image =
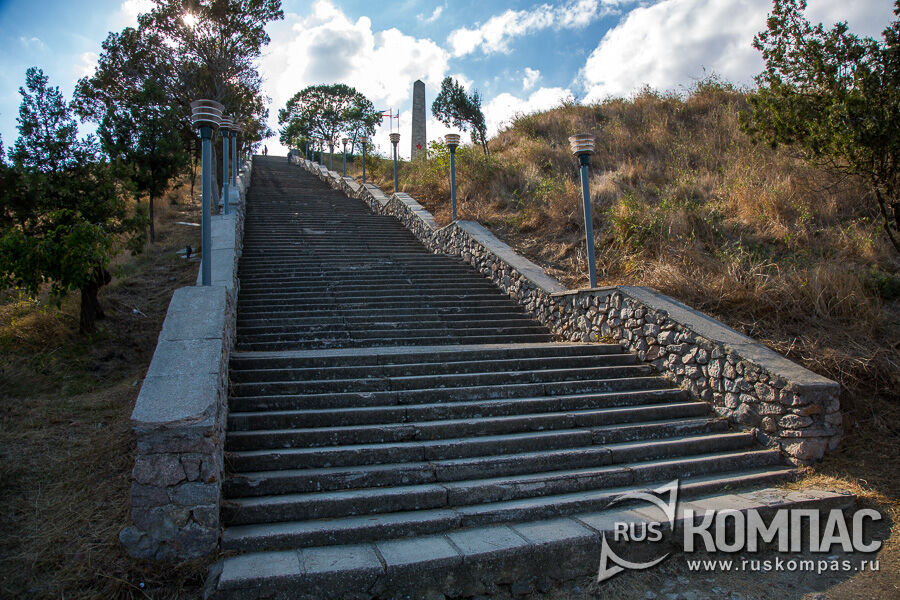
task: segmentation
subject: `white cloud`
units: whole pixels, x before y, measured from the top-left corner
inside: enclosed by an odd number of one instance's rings
[[[532,69],[526,66],[524,70],[523,85],[523,91],[527,91],[535,86],[541,75],[540,71],[536,69]]]
[[[373,31],[370,19],[364,16],[353,22],[328,0],[320,0],[314,4],[308,17],[288,13],[284,21],[269,27],[272,40],[261,63],[261,73],[265,79],[266,93],[272,98],[271,123],[274,130],[278,111],[293,94],[310,85],[324,83],[345,83],[354,87],[369,98],[380,109],[404,110],[410,103],[413,82],[420,78],[426,85],[426,94],[433,97],[448,69],[449,54],[431,40],[409,36],[396,29]],[[402,135],[408,136],[410,124],[401,114]],[[407,139],[399,144],[403,155],[407,155],[409,148]],[[383,129],[375,135],[387,138],[388,123],[385,119]]]
[[[543,87],[533,92],[527,99],[520,98],[508,93],[501,93],[490,101],[484,108],[485,115],[489,136],[494,135],[498,130],[512,121],[515,117],[559,106],[563,101],[573,101],[573,93],[568,89],[553,87]]]
[[[139,14],[148,13],[155,5],[153,0],[125,0],[120,6],[118,14],[114,18],[117,28],[134,27],[137,25],[137,19]]]
[[[441,15],[443,11],[444,6],[439,6],[434,9],[431,15],[427,17],[423,14],[416,15],[418,20],[424,23],[432,23],[436,21]]]
[[[635,8],[614,28],[608,31],[587,60],[581,75],[587,92],[585,101],[596,101],[608,96],[627,96],[645,85],[665,91],[689,85],[706,74],[713,72],[734,83],[749,84],[763,66],[760,53],[751,46],[754,35],[764,28],[767,15],[771,8],[771,0],[664,0],[653,5]],[[811,21],[831,24],[837,19],[847,20],[852,31],[868,35],[877,34],[892,18],[889,3],[854,3],[853,15],[848,15],[846,0],[814,0],[808,14]]]
[[[584,27],[610,9],[609,7],[617,3],[617,0],[569,0],[564,4],[557,6],[542,4],[526,10],[508,10],[489,19],[484,23],[473,28],[461,28],[450,32],[447,41],[452,49],[453,55],[458,57],[474,52],[480,48],[484,53],[509,52],[509,44],[512,39],[551,27],[558,29]],[[601,13],[601,3],[604,9]]]
[[[89,51],[82,53],[79,57],[79,61],[74,67],[76,75],[79,78],[92,76],[96,70],[99,58],[99,55],[95,52]]]
[[[29,38],[20,35],[19,40],[20,44],[27,50],[42,50],[46,49],[46,45],[37,37],[33,36]]]

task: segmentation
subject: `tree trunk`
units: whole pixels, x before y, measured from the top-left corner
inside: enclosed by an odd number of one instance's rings
[[[191,204],[194,204],[195,185],[197,177],[197,167],[199,160],[198,154],[200,150],[198,145],[196,143],[192,145],[190,169],[191,190],[190,194]]]
[[[149,197],[149,226],[150,242],[153,243],[156,241],[154,221],[154,198],[152,194]]]
[[[96,328],[95,325],[96,320],[103,319],[105,315],[97,297],[100,287],[107,284],[111,281],[111,276],[108,270],[97,266],[91,279],[81,290],[81,299],[79,329],[81,334],[89,334],[94,332]]]
[[[888,211],[887,202],[876,182],[874,189],[877,202],[883,217],[883,228],[889,240],[892,244],[897,252],[900,253],[900,242],[895,235],[892,229],[891,222],[891,218]],[[894,218],[894,225],[900,232],[900,202],[891,202],[891,206]]]

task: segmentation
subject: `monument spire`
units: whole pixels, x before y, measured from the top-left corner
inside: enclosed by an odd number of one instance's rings
[[[411,143],[411,156],[413,159],[420,153],[426,152],[427,139],[426,132],[425,84],[420,80],[415,80],[413,87],[412,122]]]

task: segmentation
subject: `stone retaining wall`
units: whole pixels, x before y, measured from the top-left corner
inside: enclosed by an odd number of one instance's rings
[[[458,221],[439,229],[431,214],[404,192],[387,197],[375,184],[361,184],[296,156],[294,162],[349,196],[365,201],[374,213],[396,216],[430,251],[458,256],[481,272],[562,339],[572,341],[613,340],[657,368],[659,372],[696,397],[705,400],[717,414],[740,426],[752,429],[762,444],[780,448],[788,462],[803,465],[810,464],[838,445],[842,433],[838,384],[799,366],[752,339],[699,312],[648,287],[620,286],[569,291],[535,264],[520,256],[477,222]]]
[[[202,250],[211,252],[213,285],[182,287],[173,294],[151,363],[141,388],[131,419],[137,439],[137,453],[132,473],[131,500],[133,524],[120,531],[120,540],[132,556],[165,561],[174,561],[195,558],[211,553],[217,548],[221,528],[219,521],[227,408],[228,365],[236,324],[237,267],[242,247],[244,208],[243,200],[252,167],[249,163],[244,166],[239,182],[239,193],[231,203],[232,214],[212,216],[212,248]]]

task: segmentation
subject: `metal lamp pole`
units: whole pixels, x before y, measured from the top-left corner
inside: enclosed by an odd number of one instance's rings
[[[457,220],[456,184],[455,181],[455,153],[460,141],[460,134],[448,134],[445,136],[445,140],[450,152],[450,176],[451,198],[451,216],[453,221]]]
[[[232,185],[237,186],[238,161],[237,141],[238,135],[243,129],[235,122],[233,121],[231,131],[232,153]]]
[[[399,192],[398,183],[398,145],[400,138],[399,132],[391,132],[389,137],[393,147],[393,164],[394,186],[394,193]]]
[[[341,139],[343,150],[343,176],[346,177],[346,158],[347,144],[349,141],[349,139],[345,137]]]
[[[332,138],[328,140],[330,153],[329,154],[329,170],[333,170],[333,153],[335,140]]]
[[[597,284],[593,233],[588,172],[591,155],[594,151],[594,135],[589,133],[580,133],[569,137],[572,153],[579,158],[581,169],[581,177],[583,197],[586,243],[590,287],[594,288]]]
[[[362,147],[362,181],[364,185],[366,182],[366,147],[368,140],[368,136],[361,136],[360,140]]]
[[[232,124],[232,119],[228,116],[223,115],[220,125],[220,129],[222,137],[223,151],[222,157],[223,175],[223,185],[222,189],[223,199],[223,214],[229,214],[229,192],[230,184],[229,167],[230,163],[229,144],[229,135]]]
[[[202,169],[201,240],[201,285],[206,286],[211,285],[211,190],[212,186],[211,173],[212,162],[211,157],[211,147],[214,130],[219,126],[224,108],[221,104],[212,100],[201,99],[191,103],[193,125],[199,129],[202,141]]]

